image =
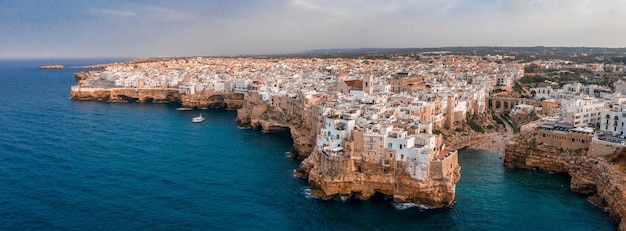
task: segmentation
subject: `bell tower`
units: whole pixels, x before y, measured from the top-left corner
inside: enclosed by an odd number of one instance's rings
[[[372,96],[374,87],[373,85],[374,83],[373,79],[373,75],[370,71],[369,75],[363,77],[363,84],[362,88],[364,92]]]

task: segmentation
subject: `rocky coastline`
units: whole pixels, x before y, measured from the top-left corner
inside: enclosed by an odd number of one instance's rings
[[[241,109],[238,110],[237,121],[240,126],[249,127],[267,132],[289,130],[293,140],[292,156],[302,160],[295,173],[297,177],[306,179],[313,188],[310,193],[326,200],[334,197],[367,199],[378,193],[392,197],[395,203],[413,203],[428,208],[437,208],[448,207],[455,201],[455,186],[460,178],[460,166],[453,169],[451,175],[435,179],[417,180],[411,177],[405,166],[385,169],[378,165],[370,165],[364,164],[360,167],[362,172],[343,172],[339,171],[335,174],[330,175],[320,169],[324,157],[315,148],[317,132],[316,120],[309,110],[292,111],[288,108],[284,108],[264,102],[259,94],[252,92],[247,94]]]
[[[529,145],[529,139],[521,138],[529,136],[521,133],[520,138],[506,145],[504,163],[507,168],[517,168],[550,172],[561,174],[566,174],[571,177],[570,188],[571,191],[587,195],[590,202],[607,212],[612,219],[618,224],[618,230],[622,231],[626,230],[626,196],[626,174],[616,169],[612,164],[607,161],[607,155],[617,152],[618,148],[596,143],[592,143],[589,149],[577,149],[571,150],[543,145]]]
[[[247,94],[210,92],[198,93],[193,95],[180,93],[177,89],[94,87],[87,84],[97,72],[89,71],[74,74],[79,83],[71,88],[70,93],[72,100],[89,100],[111,102],[163,102],[181,103],[182,107],[191,108],[219,108],[238,109],[237,118],[238,125],[242,127],[248,127],[266,132],[289,131],[293,141],[293,146],[290,152],[292,157],[302,160],[295,173],[297,177],[306,178],[313,188],[312,194],[325,199],[336,197],[351,197],[365,199],[377,194],[391,196],[396,203],[414,203],[422,207],[433,208],[449,207],[454,201],[456,184],[460,178],[460,167],[454,168],[450,175],[436,179],[417,180],[411,177],[405,167],[385,169],[375,166],[362,165],[363,172],[351,172],[328,176],[321,171],[320,166],[322,160],[321,155],[315,148],[318,126],[311,109],[290,107],[270,104],[262,99],[261,95],[256,92],[252,91]],[[456,147],[464,147],[468,140],[452,141]]]
[[[238,109],[242,107],[244,95],[239,93],[206,91],[192,95],[190,94],[180,93],[179,88],[139,88],[117,87],[106,85],[91,84],[87,81],[93,79],[94,71],[76,73],[74,77],[79,83],[71,87],[70,92],[70,98],[74,100],[99,101],[110,102],[133,102],[144,103],[148,102],[161,103],[179,103],[185,108],[197,109],[206,108],[217,108]]]
[[[378,193],[390,196],[397,202],[418,204],[424,207],[437,208],[450,206],[455,199],[455,186],[460,177],[460,168],[455,169],[452,177],[437,180],[419,181],[412,179],[406,170],[398,169],[391,174],[373,171],[365,173],[355,173],[326,176],[320,172],[320,155],[314,147],[317,128],[309,111],[303,110],[298,113],[286,112],[286,109],[264,102],[259,94],[252,92],[246,95],[234,93],[219,93],[208,92],[192,96],[179,93],[178,89],[125,88],[100,87],[77,85],[70,89],[71,98],[75,100],[89,100],[111,102],[162,102],[181,103],[182,107],[195,108],[221,108],[238,109],[237,122],[239,126],[248,127],[266,132],[289,131],[293,140],[292,157],[302,160],[295,173],[297,177],[306,178],[313,187],[312,194],[325,199],[336,197],[352,197],[366,199]],[[626,183],[624,174],[616,171],[603,157],[587,155],[587,152],[562,152],[556,149],[541,147],[531,149],[514,142],[506,145],[505,165],[510,168],[538,169],[572,176],[571,187],[572,191],[591,195],[589,201],[606,210],[613,219],[619,222],[619,229],[624,230],[624,216],[626,209]],[[458,149],[466,147],[479,147],[492,137],[506,134],[495,130],[484,135],[469,131],[462,131],[469,134],[460,138],[453,136],[454,132],[450,132],[448,141],[451,147]],[[75,77],[80,83],[92,77],[90,72],[75,73]]]

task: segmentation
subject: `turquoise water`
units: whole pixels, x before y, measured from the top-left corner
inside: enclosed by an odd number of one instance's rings
[[[69,100],[69,87],[74,83],[73,74],[77,69],[37,70],[40,65],[60,63],[67,66],[100,63],[108,60],[6,60],[0,63],[0,230],[283,230],[614,230],[615,226],[607,215],[587,202],[584,197],[568,191],[568,177],[521,170],[507,170],[502,167],[502,155],[469,148],[461,151],[462,178],[457,187],[457,199],[453,208],[436,210],[397,209],[385,198],[375,198],[365,201],[323,201],[309,198],[307,181],[292,177],[298,162],[285,155],[293,143],[287,133],[265,133],[237,128],[235,111],[219,110],[202,110],[206,122],[195,124],[189,121],[201,111],[175,111],[178,105],[156,104],[85,102]]]

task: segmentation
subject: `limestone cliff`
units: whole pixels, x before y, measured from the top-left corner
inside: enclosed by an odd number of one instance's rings
[[[178,88],[145,88],[123,87],[113,87],[113,83],[99,79],[99,71],[88,71],[74,74],[74,78],[78,81],[77,85],[71,87],[70,92],[71,99],[78,100],[87,100],[113,102],[138,102],[142,103],[149,102],[170,102],[181,103],[183,107],[190,108],[220,108],[237,109],[242,107],[244,95],[239,93],[206,91],[194,94],[190,94],[180,93]]]
[[[332,174],[326,174],[322,171],[320,163],[322,158],[318,152],[313,152],[301,165],[298,172],[308,172],[308,182],[316,188],[311,193],[322,198],[331,198],[335,196],[346,197],[354,197],[365,199],[369,198],[376,193],[392,196],[394,202],[405,203],[414,203],[421,206],[433,209],[451,206],[455,199],[455,188],[456,184],[460,178],[460,168],[457,164],[451,175],[438,179],[433,179],[419,180],[412,178],[406,167],[400,163],[398,167],[387,168],[383,168],[379,165],[363,163],[360,167],[361,172],[352,172]]]
[[[308,182],[314,187],[312,193],[322,198],[329,198],[337,196],[348,197],[368,198],[377,193],[392,196],[395,202],[412,203],[431,208],[449,207],[455,198],[455,186],[460,177],[460,168],[457,163],[458,156],[454,155],[449,163],[454,162],[452,170],[437,179],[430,178],[423,180],[412,178],[406,167],[401,163],[395,163],[391,166],[384,167],[380,165],[359,162],[359,171],[350,171],[351,167],[337,166],[335,171],[322,170],[322,162],[325,160],[315,147],[319,123],[318,118],[314,113],[319,110],[314,105],[309,108],[303,105],[302,97],[294,95],[275,96],[271,99],[263,100],[262,96],[256,92],[249,92],[246,96],[242,108],[238,110],[237,119],[239,125],[267,131],[289,130],[294,141],[292,152],[296,157],[304,159],[296,171],[296,176],[303,178],[308,178]]]
[[[241,108],[237,112],[237,123],[243,127],[250,127],[253,129],[260,129],[266,132],[279,131],[289,131],[293,140],[293,147],[291,151],[292,156],[301,159],[306,158],[313,150],[315,142],[316,128],[313,127],[315,123],[314,121],[307,121],[307,119],[311,120],[313,116],[303,116],[304,110],[295,111],[290,108],[284,108],[279,105],[270,105],[270,103],[262,99],[261,95],[256,92],[250,92],[246,95]],[[275,97],[278,99],[281,97]]]
[[[191,94],[180,94],[180,101],[183,107],[190,108],[221,108],[236,109],[241,108],[243,104],[244,94],[237,93],[231,92],[222,92],[206,91],[201,93]]]
[[[73,86],[70,91],[71,99],[78,100],[88,100],[112,102],[153,102],[179,102],[178,89],[162,89],[140,88],[141,89],[133,88],[97,88],[89,87]]]
[[[536,169],[540,170],[571,175],[570,189],[575,192],[592,195],[589,199],[596,205],[607,210],[609,214],[619,225],[618,230],[626,231],[626,219],[623,218],[626,214],[626,174],[616,170],[614,166],[607,161],[601,149],[606,149],[605,145],[600,145],[592,143],[590,149],[577,149],[571,150],[543,145],[537,145],[528,140],[523,139],[507,144],[505,154],[504,165],[510,168]],[[615,147],[611,150],[615,151]]]

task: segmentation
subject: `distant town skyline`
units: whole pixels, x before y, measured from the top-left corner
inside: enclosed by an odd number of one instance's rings
[[[0,58],[105,57],[191,56],[202,55],[275,54],[295,53],[316,49],[377,47],[382,48],[473,46],[549,46],[626,47],[626,0],[476,0],[448,0],[438,1],[416,0],[347,0],[343,1],[323,0],[245,0],[237,1],[215,0],[211,1],[195,0],[171,1],[167,0],[145,1],[97,0],[86,1],[72,0],[59,1],[45,0],[0,0]]]

